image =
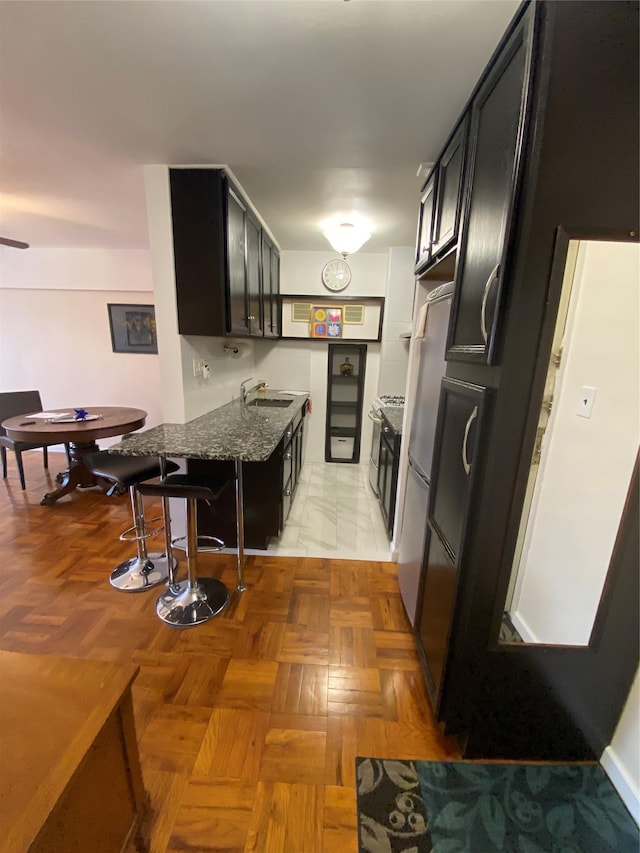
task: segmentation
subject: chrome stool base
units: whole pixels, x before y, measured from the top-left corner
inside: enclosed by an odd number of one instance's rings
[[[110,576],[110,582],[113,587],[124,592],[143,592],[166,582],[169,575],[169,568],[166,554],[161,552],[147,554],[144,560],[137,556],[130,558],[119,565],[113,570]],[[177,567],[177,560],[172,557],[173,569]]]
[[[191,627],[205,622],[222,612],[227,606],[230,600],[229,592],[221,581],[211,578],[199,578],[193,587],[188,580],[171,585],[158,599],[156,605],[157,616],[168,625],[179,628]]]

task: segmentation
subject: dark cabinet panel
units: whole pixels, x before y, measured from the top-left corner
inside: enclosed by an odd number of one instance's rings
[[[271,538],[279,536],[288,515],[299,478],[303,460],[302,440],[306,406],[294,419],[269,459],[263,462],[243,462],[243,476],[245,543],[247,548],[266,549]],[[198,501],[198,529],[203,534],[215,535],[223,540],[228,547],[234,547],[237,541],[233,462],[190,459],[188,463],[188,472],[196,477],[210,478],[214,481],[229,480],[229,484],[218,501],[211,506],[203,501]]]
[[[179,333],[186,335],[221,336],[227,332],[228,324],[226,290],[226,259],[227,255],[225,210],[222,203],[225,193],[223,173],[219,170],[198,170],[176,169],[170,171],[170,187],[178,324]],[[244,264],[244,250],[242,246],[242,264]]]
[[[472,104],[468,177],[460,250],[456,273],[456,292],[447,358],[490,362],[502,279],[501,265],[509,231],[515,187],[517,157],[523,114],[529,26],[529,20],[526,16],[508,41],[485,82],[479,90]]]
[[[458,129],[445,150],[438,164],[438,180],[431,245],[431,255],[434,259],[457,241],[461,209],[465,159],[468,130],[468,116],[465,116]]]
[[[263,230],[262,235],[262,295],[263,317],[263,333],[265,337],[280,337],[278,296],[279,292],[279,255],[273,244]]]
[[[389,428],[385,427],[383,419],[379,449],[378,488],[380,506],[388,535],[392,537],[395,518],[397,482],[399,459],[399,448],[400,440],[394,433],[389,437]]]
[[[247,291],[247,325],[251,335],[263,335],[263,318],[261,284],[261,227],[255,218],[248,212],[246,218],[246,261],[247,277],[246,281]]]
[[[431,255],[431,239],[434,209],[435,190],[437,171],[434,169],[428,178],[423,189],[420,202],[417,239],[416,256],[416,272],[423,270],[428,266]]]
[[[429,506],[429,520],[447,547],[454,560],[459,555],[474,476],[476,459],[483,422],[487,389],[476,385],[446,378],[442,379],[436,433]]]
[[[229,187],[227,195],[227,216],[228,278],[228,297],[230,324],[229,331],[232,333],[245,334],[249,333],[246,279],[246,231],[245,227],[246,217],[246,207],[235,191]]]
[[[422,573],[417,638],[434,713],[438,713],[439,702],[442,691],[442,687],[458,585],[458,570],[436,533],[429,529]]]

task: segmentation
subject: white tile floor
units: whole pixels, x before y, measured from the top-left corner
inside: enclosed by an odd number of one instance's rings
[[[368,480],[368,466],[334,463],[304,463],[290,514],[279,538],[271,540],[267,553],[271,555],[289,556],[328,557],[344,559],[391,561],[390,546],[378,502],[371,490]]]

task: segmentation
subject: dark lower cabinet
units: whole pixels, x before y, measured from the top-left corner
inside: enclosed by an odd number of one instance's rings
[[[419,608],[416,620],[418,647],[434,712],[438,713],[453,617],[458,583],[458,572],[457,567],[435,531],[428,529],[424,561],[419,592]]]
[[[381,413],[382,422],[380,435],[378,475],[378,491],[381,510],[388,536],[392,538],[395,519],[396,498],[401,436],[397,435]]]
[[[460,554],[466,520],[470,505],[475,478],[475,462],[482,433],[486,401],[489,391],[482,387],[444,377],[442,381],[436,430],[428,515],[431,523],[454,560]]]
[[[469,160],[466,195],[458,265],[447,356],[449,360],[459,358],[484,362],[491,359],[497,309],[504,269],[504,257],[515,190],[521,127],[523,123],[527,59],[531,41],[531,16],[526,14],[504,47],[486,80],[472,102]]]
[[[292,421],[270,458],[263,462],[243,462],[243,476],[245,547],[263,550],[267,548],[270,539],[279,536],[287,519],[297,487],[303,462],[303,445],[305,406]],[[212,535],[222,539],[228,547],[235,547],[237,542],[234,463],[230,461],[218,461],[190,459],[188,463],[188,472],[194,476],[208,478],[217,481],[224,479],[230,483],[227,489],[211,508],[204,502],[198,501],[198,529],[200,533]]]

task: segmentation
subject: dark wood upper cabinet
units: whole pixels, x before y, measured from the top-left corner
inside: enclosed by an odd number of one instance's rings
[[[438,164],[438,178],[431,241],[431,257],[435,258],[443,254],[457,241],[461,210],[465,160],[468,131],[468,118],[466,114],[457,130],[447,146]]]
[[[263,230],[262,235],[262,298],[263,312],[263,333],[265,337],[279,337],[280,333],[278,296],[279,292],[279,255],[274,245]]]
[[[169,169],[175,267],[178,328],[179,334],[205,336],[239,335],[263,336],[264,317],[269,317],[267,336],[279,337],[279,324],[272,321],[274,297],[277,309],[279,286],[279,266],[274,261],[277,251],[270,240],[267,261],[268,291],[264,292],[263,228],[247,201],[223,169]]]
[[[246,280],[247,300],[247,325],[250,334],[261,336],[263,332],[263,312],[261,282],[262,271],[261,242],[261,228],[259,223],[251,213],[247,213],[246,222],[246,262],[247,276]]]
[[[504,269],[504,257],[512,217],[525,94],[527,61],[530,42],[530,16],[525,16],[505,45],[472,103],[468,175],[462,229],[456,273],[456,288],[449,336],[447,360],[491,361]]]
[[[431,239],[434,210],[437,170],[433,169],[423,188],[420,203],[418,224],[415,271],[418,273],[427,267],[431,258]]]
[[[236,334],[248,334],[250,331],[248,319],[247,266],[246,226],[247,209],[243,202],[233,189],[229,187],[227,191],[227,247],[228,269],[228,285],[227,298],[229,310],[229,319],[228,332]]]

